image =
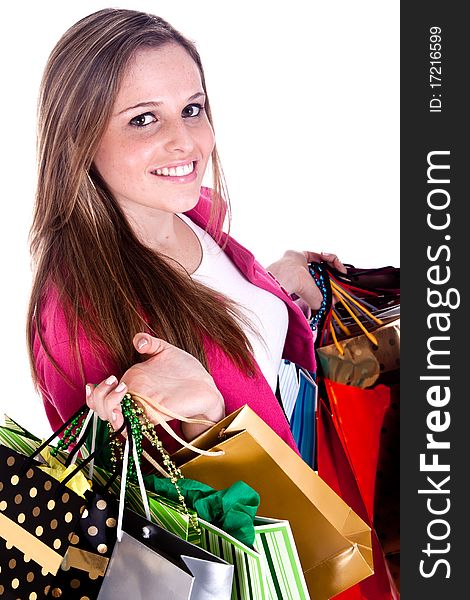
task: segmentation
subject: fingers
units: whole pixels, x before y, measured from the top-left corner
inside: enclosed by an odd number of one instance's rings
[[[313,252],[309,251],[302,251],[305,256],[308,263],[315,262],[319,263],[325,260],[327,260],[323,257],[322,253]]]
[[[306,269],[302,269],[299,276],[300,284],[299,292],[297,292],[300,297],[312,310],[316,311],[320,308],[323,298],[322,294],[310,274]]]
[[[123,382],[118,382],[117,378],[112,375],[96,386],[86,384],[86,402],[89,407],[97,413],[99,417],[103,420],[109,421],[112,425],[114,429],[118,429],[123,423],[123,418],[120,404],[127,390],[127,385]]]
[[[337,270],[343,273],[347,272],[346,268],[336,255],[331,253],[326,253],[322,252],[321,254],[324,260],[330,265]]]
[[[319,253],[307,251],[304,251],[304,255],[306,256],[308,262],[320,262],[324,261],[328,263],[332,267],[337,270],[343,273],[347,273],[347,269],[339,259],[336,254],[324,252]]]
[[[153,356],[161,352],[168,345],[165,341],[142,332],[135,335],[133,339],[133,344],[136,350],[141,354]]]

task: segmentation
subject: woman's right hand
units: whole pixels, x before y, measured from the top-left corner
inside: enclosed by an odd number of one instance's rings
[[[124,396],[128,390],[126,384],[118,380],[113,374],[99,384],[95,386],[91,384],[86,384],[86,402],[89,408],[95,411],[102,420],[111,422],[114,429],[119,429],[123,423],[123,417],[120,404]]]
[[[211,376],[197,359],[188,353],[162,340],[140,332],[133,338],[133,343],[138,352],[149,357],[147,360],[136,364],[126,371],[119,382],[115,377],[111,376],[94,388],[87,385],[87,404],[103,419],[110,421],[116,430],[123,424],[120,403],[126,392],[130,390],[151,398],[157,410],[160,405],[184,417],[206,420],[216,422],[222,419],[225,413],[224,401]],[[208,427],[195,424],[182,424],[186,438],[191,439]],[[163,419],[170,421],[170,417],[160,413]]]

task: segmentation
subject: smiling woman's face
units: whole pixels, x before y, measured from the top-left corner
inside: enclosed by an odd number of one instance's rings
[[[95,167],[125,212],[129,211],[136,215],[156,215],[157,211],[168,213],[184,212],[194,207],[198,200],[203,176],[214,145],[214,134],[204,109],[205,97],[198,67],[191,57],[180,45],[167,44],[159,48],[146,48],[138,51],[127,67],[113,109],[111,117],[94,158]]]

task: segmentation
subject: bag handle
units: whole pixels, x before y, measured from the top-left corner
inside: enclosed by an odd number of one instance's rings
[[[179,420],[187,423],[204,424],[213,425],[217,424],[214,421],[202,419],[195,419],[187,417],[180,415],[158,403],[155,403],[150,397],[140,393],[136,392],[128,391],[132,396],[141,402],[149,403],[153,408],[156,405],[158,411],[177,420]]]
[[[41,452],[47,448],[61,433],[65,432],[69,433],[78,425],[83,432],[83,424],[79,425],[79,420],[85,413],[87,409],[86,404],[78,410],[56,430],[50,435],[50,437],[37,447],[28,458],[23,467],[21,472],[25,473],[32,465],[35,459],[40,456]],[[61,444],[62,440],[60,440],[57,449],[58,450],[62,447],[66,448],[66,444]],[[86,424],[88,428],[89,420]]]
[[[97,427],[98,416],[97,413],[90,408],[83,424],[83,426],[77,439],[74,448],[70,451],[65,463],[65,466],[76,464],[75,463],[78,457],[78,452],[83,446],[86,440],[86,436],[90,421],[92,420],[92,432],[91,439],[90,454],[93,455],[92,459],[89,463],[88,479],[93,479],[94,471],[94,464],[96,456],[95,451]],[[106,488],[112,484],[114,477],[111,477],[106,485]]]
[[[95,458],[100,455],[106,446],[123,431],[125,424],[111,435],[107,439],[97,450],[95,446],[97,415],[85,405],[78,410],[42,443],[34,451],[26,460],[21,470],[21,475],[27,472],[32,465],[34,461],[41,453],[45,449],[62,433],[67,431],[67,429],[79,425],[80,429],[79,434],[75,441],[76,445],[69,454],[64,465],[65,467],[76,464],[78,451],[83,446],[88,428],[93,418],[93,432],[91,452],[88,457],[82,460],[78,466],[59,482],[58,493],[65,488],[67,483],[89,463],[89,479],[92,479],[94,462]],[[86,416],[83,422],[80,426],[78,422],[82,416]],[[106,486],[111,485],[115,475],[111,477]],[[62,447],[66,449],[66,444]]]
[[[363,324],[358,317],[361,315],[371,322],[379,326],[385,323],[370,312],[366,306],[373,308],[368,302],[357,297],[352,290],[358,291],[370,296],[379,296],[376,292],[367,289],[363,290],[345,282],[347,276],[329,267],[325,262],[319,263],[311,262],[309,266],[309,272],[322,293],[323,299],[320,309],[310,323],[311,330],[319,329],[320,334],[317,338],[317,345],[321,344],[322,333],[329,333],[340,355],[344,355],[344,350],[337,338],[334,324],[335,322],[346,335],[350,335],[349,329],[342,323],[337,311],[333,307],[332,298],[336,298],[360,329],[374,346],[378,346],[377,339]]]
[[[114,431],[107,439],[105,443],[103,444],[86,458],[72,471],[59,483],[64,486],[71,479],[88,464],[92,462],[104,449],[110,442],[123,432],[126,426],[126,423],[124,423],[119,429]]]
[[[383,321],[372,315],[364,306],[354,299],[342,289],[331,281],[331,284],[334,296],[339,300],[346,310],[369,340],[377,347],[378,343],[376,337],[368,331],[360,321],[348,302],[351,302],[363,313],[375,321],[379,326],[383,325]]]
[[[150,511],[147,494],[143,480],[138,456],[136,446],[133,439],[130,425],[126,418],[124,425],[127,432],[122,465],[121,483],[119,500],[119,504],[117,528],[117,541],[121,542],[123,533],[122,529],[124,509],[128,467],[129,451],[131,446],[134,462],[134,466],[137,477],[145,513],[147,520],[151,521]]]
[[[81,449],[85,442],[87,430],[88,430],[91,419],[93,419],[93,432],[91,453],[93,453],[95,449],[96,423],[95,414],[92,409],[88,409],[88,413],[86,416],[79,434],[75,442],[75,445],[69,453],[64,466],[74,465],[77,459],[79,450]],[[94,461],[90,461],[90,465],[92,465]]]
[[[124,453],[121,480],[120,499],[120,509],[123,514],[126,484],[129,468],[129,454],[132,453],[134,467],[142,497],[142,501],[147,519],[151,521],[148,499],[140,467],[138,452],[132,433],[132,428],[130,420],[125,413],[122,426],[110,434],[105,441],[99,448],[94,448],[97,421],[98,417],[94,411],[89,410],[76,441],[77,445],[72,449],[73,456],[69,456],[70,464],[75,464],[76,456],[80,447],[82,446],[91,421],[93,418],[93,435],[91,451],[88,457],[83,460],[61,481],[58,490],[62,490],[70,480],[88,464],[90,465],[90,478],[92,478],[92,466],[95,458],[116,438],[126,430],[126,444]],[[171,479],[177,491],[179,500],[183,509],[188,516],[191,524],[199,535],[200,531],[196,516],[190,513],[176,480],[182,476],[178,468],[170,475],[158,465],[160,472]],[[59,435],[69,427],[75,419],[83,417],[87,408],[83,407],[73,415],[39,447],[28,461],[30,466],[35,457]],[[108,481],[107,488],[118,474],[117,470]],[[188,419],[188,421],[208,423],[213,423],[204,420]],[[168,461],[167,466],[173,464],[167,455]],[[223,451],[211,454],[225,454]],[[121,538],[122,536],[122,515],[121,517]],[[194,447],[196,451],[200,450]],[[154,462],[152,458],[148,457]]]
[[[54,431],[50,437],[46,440],[32,453],[31,457],[31,462],[47,447],[51,444],[52,441],[56,438],[62,433],[76,421],[78,421],[85,413],[87,408],[86,404],[77,411],[58,429]]]
[[[195,419],[184,417],[164,407],[160,404],[156,403],[148,396],[135,392],[129,391],[129,393],[133,399],[138,401],[142,404],[148,404],[155,408],[155,416],[160,426],[172,437],[184,447],[198,454],[206,456],[220,456],[225,454],[224,450],[217,451],[205,450],[198,448],[192,444],[182,439],[168,424],[161,416],[159,413],[162,413],[175,419],[188,423],[216,425],[216,423],[212,421],[201,419]]]

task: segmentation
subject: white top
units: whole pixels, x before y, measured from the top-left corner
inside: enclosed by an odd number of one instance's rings
[[[278,297],[250,283],[232,262],[211,236],[182,213],[177,215],[189,225],[199,238],[202,249],[202,259],[200,265],[192,275],[193,279],[213,289],[222,293],[236,302],[241,313],[246,316],[254,328],[257,334],[252,331],[241,322],[240,324],[252,345],[255,359],[273,391],[276,389],[277,377],[288,327],[288,312],[285,303]]]

